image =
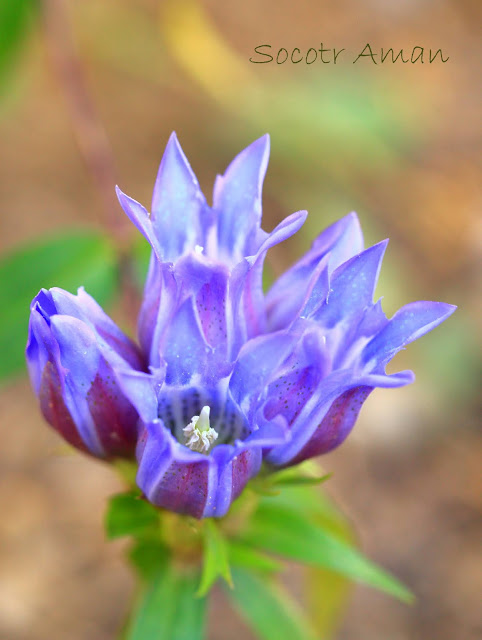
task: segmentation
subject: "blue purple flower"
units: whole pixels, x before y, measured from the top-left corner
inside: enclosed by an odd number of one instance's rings
[[[258,473],[263,461],[274,468],[292,465],[336,448],[349,434],[365,399],[375,387],[398,387],[414,381],[411,370],[387,375],[384,366],[402,347],[434,328],[454,311],[454,306],[433,302],[409,303],[388,320],[373,295],[387,241],[365,249],[357,216],[352,213],[322,232],[305,256],[276,281],[266,296],[262,289],[262,269],[267,250],[295,233],[305,221],[306,211],[290,215],[269,234],[261,229],[261,192],[269,154],[269,137],[260,138],[236,157],[223,176],[216,179],[212,206],[208,205],[174,133],[165,151],[154,188],[151,212],[117,189],[122,208],[153,247],[138,324],[139,348],[125,336],[82,289],[76,297],[58,289],[40,292],[32,303],[27,359],[32,382],[46,419],[73,445],[98,457],[138,456],[137,482],[147,499],[160,507],[198,517],[223,516],[251,478]]]

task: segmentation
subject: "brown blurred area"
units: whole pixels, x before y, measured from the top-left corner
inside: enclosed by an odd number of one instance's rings
[[[411,608],[365,588],[355,587],[337,636],[341,640],[474,640],[482,636],[479,602],[482,584],[481,551],[480,322],[480,262],[482,238],[480,175],[480,4],[472,0],[394,2],[342,0],[334,4],[287,0],[237,3],[140,0],[84,0],[66,5],[90,97],[111,146],[119,185],[148,207],[158,164],[170,131],[175,130],[208,198],[216,173],[221,173],[233,155],[262,133],[271,132],[272,149],[264,196],[264,228],[268,230],[293,210],[307,208],[311,214],[305,230],[271,255],[271,269],[277,274],[299,255],[323,227],[355,208],[370,242],[391,237],[379,288],[388,316],[411,299],[434,299],[458,304],[458,312],[444,325],[397,357],[392,369],[414,368],[418,382],[398,391],[376,391],[367,402],[349,442],[322,461],[325,469],[335,472],[327,487],[353,522],[365,552],[404,580],[418,598]],[[26,378],[5,385],[0,394],[0,638],[7,640],[107,640],[115,637],[133,592],[133,580],[122,560],[122,545],[106,543],[101,529],[105,498],[120,489],[114,474],[103,465],[79,455],[66,454],[59,439],[43,422]],[[75,140],[76,123],[51,56],[53,36],[43,22],[35,27],[0,106],[0,246],[3,252],[48,233],[74,225],[102,226],[105,203]],[[325,47],[347,48],[347,56],[336,65],[256,65],[248,62],[256,45],[271,42],[273,49],[318,47],[321,40]],[[368,41],[376,48],[441,47],[450,60],[444,64],[351,64]],[[218,592],[210,613],[210,640],[251,637]],[[114,305],[116,319],[126,324],[119,305]]]

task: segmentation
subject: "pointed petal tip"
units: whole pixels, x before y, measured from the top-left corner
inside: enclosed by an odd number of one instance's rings
[[[340,269],[344,267],[344,265],[357,263],[355,262],[359,260],[366,261],[370,261],[374,260],[379,263],[378,269],[380,268],[381,262],[386,250],[387,246],[390,240],[387,238],[363,250],[358,253],[341,265],[340,264]]]
[[[291,215],[290,218],[292,218],[294,223],[296,224],[296,227],[294,233],[298,231],[304,224],[305,223],[308,216],[308,211],[306,210],[299,210]]]
[[[122,208],[125,206],[132,209],[132,206],[136,206],[140,207],[145,210],[144,206],[136,200],[121,190],[117,184],[115,187],[115,191]]]
[[[403,370],[393,374],[389,374],[388,377],[392,384],[390,385],[394,387],[399,386],[403,386],[414,383],[416,379],[415,373],[411,370]]]
[[[297,231],[305,222],[308,216],[308,210],[300,210],[291,214],[284,219],[273,231],[282,225],[284,226],[288,225],[294,225],[297,227],[293,233]]]
[[[406,305],[396,312],[392,318],[396,318],[397,316],[405,311],[409,311],[416,314],[428,313],[429,314],[426,318],[427,324],[435,323],[439,324],[453,314],[458,306],[447,303],[435,301],[416,301]]]
[[[39,291],[33,298],[30,304],[30,309],[31,311],[38,310],[40,306],[40,302],[42,298],[49,297],[50,297],[50,293],[48,289],[42,287]]]
[[[382,388],[397,388],[411,384],[415,382],[416,376],[412,370],[404,370],[391,374],[384,373],[380,374],[369,374],[367,378],[363,380],[363,383],[372,386]]]
[[[454,313],[457,309],[457,305],[453,305],[448,303],[439,302],[441,303],[437,303],[442,306],[440,307],[445,309],[445,317],[448,317]]]
[[[140,203],[126,194],[116,185],[116,192],[120,205],[124,212],[138,229],[146,238],[154,248],[154,244],[156,244],[156,239],[151,232],[150,223],[150,215],[146,208]]]
[[[267,133],[253,141],[246,149],[258,149],[262,152],[270,151],[270,135]]]
[[[351,211],[342,218],[341,218],[340,222],[345,222],[346,226],[356,225],[357,226],[361,228],[361,227],[358,215],[355,211]]]
[[[434,312],[434,321],[438,324],[444,321],[454,313],[458,306],[447,303],[441,302],[431,302],[425,302],[425,305],[430,306]]]
[[[165,149],[164,155],[170,152],[177,152],[181,154],[185,159],[185,155],[183,151],[175,130],[170,135],[167,143]]]
[[[132,198],[127,194],[116,184],[115,189],[116,195],[121,206],[127,214],[126,207],[130,209],[132,204],[142,206],[142,205]]]
[[[140,204],[125,193],[122,191],[118,185],[116,185],[115,190],[118,200],[120,204],[123,209],[126,207],[130,208],[131,203]]]
[[[351,229],[352,234],[357,238],[363,248],[364,245],[363,233],[360,221],[358,215],[354,210],[345,217],[347,221],[347,228]]]
[[[378,263],[377,278],[380,270],[382,261],[388,245],[389,239],[387,238],[365,249],[356,256],[355,255],[354,260],[358,258],[363,258],[366,260],[371,262],[373,260]]]
[[[175,132],[172,132],[169,138],[162,157],[157,174],[153,192],[152,205],[152,212],[157,218],[158,210],[170,203],[165,201],[166,193],[168,194],[172,205],[176,200],[175,195],[177,190],[181,187],[181,191],[187,189],[190,197],[196,199],[203,201],[204,197],[200,191],[199,183],[186,155],[181,146]]]
[[[165,171],[181,170],[181,172],[186,173],[192,178],[195,178],[194,173],[182,148],[176,133],[173,131],[170,135],[161,160],[154,190],[155,191],[162,176]]]
[[[264,150],[265,154],[266,152],[269,157],[269,155],[271,143],[270,135],[267,133],[262,136],[256,141]]]
[[[236,161],[244,160],[249,157],[258,165],[258,172],[263,179],[266,171],[269,159],[270,147],[270,138],[269,134],[265,134],[251,143],[236,156],[226,172],[227,173],[232,166],[236,166]]]
[[[387,238],[379,242],[372,246],[375,248],[375,247],[379,247],[380,250],[384,252],[389,243],[389,238]]]

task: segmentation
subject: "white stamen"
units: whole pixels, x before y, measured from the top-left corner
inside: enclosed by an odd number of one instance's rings
[[[208,453],[211,446],[218,437],[217,431],[211,427],[209,418],[210,412],[210,406],[204,406],[199,416],[193,416],[189,425],[182,429],[187,440],[185,445],[192,450],[202,453]]]
[[[204,247],[198,244],[196,244],[194,250],[197,254],[202,254],[204,250]]]

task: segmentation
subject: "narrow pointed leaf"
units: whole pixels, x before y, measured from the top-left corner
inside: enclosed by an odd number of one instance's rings
[[[228,584],[232,587],[232,581],[229,563],[229,558],[227,545],[216,523],[211,519],[206,519],[203,530],[204,542],[204,549],[203,568],[201,580],[197,594],[199,596],[203,596],[207,594],[211,587],[219,577],[223,577]]]
[[[273,572],[280,572],[283,566],[276,560],[268,555],[257,550],[250,546],[234,541],[230,541],[228,549],[229,559],[230,565],[250,569],[255,569],[260,571]]]
[[[318,485],[323,483],[327,481],[333,474],[329,473],[322,476],[317,477],[305,475],[281,475],[274,480],[274,486],[288,486],[311,485]]]
[[[233,569],[234,588],[229,594],[235,607],[262,640],[317,640],[317,636],[308,621],[286,591],[273,581],[265,579],[240,568]]]
[[[129,560],[143,579],[147,581],[152,581],[163,569],[167,563],[169,552],[168,548],[162,543],[160,539],[152,538],[138,538],[130,549],[128,553]]]
[[[140,498],[139,495],[130,492],[113,496],[110,500],[106,514],[105,527],[107,538],[112,539],[129,535],[138,536],[151,529],[155,529],[159,527],[159,511],[149,503]]]
[[[201,640],[204,636],[204,630],[206,599],[195,598],[199,577],[197,573],[180,573],[171,565],[167,565],[148,586],[142,595],[126,636],[126,640]]]
[[[355,581],[362,582],[392,595],[405,602],[411,602],[413,597],[409,590],[392,576],[372,563],[359,552],[334,535],[311,522],[300,513],[288,506],[277,505],[273,503],[258,510],[242,537],[243,541],[266,550],[309,565],[327,568],[346,576]]]

